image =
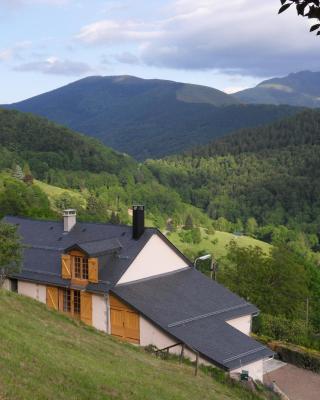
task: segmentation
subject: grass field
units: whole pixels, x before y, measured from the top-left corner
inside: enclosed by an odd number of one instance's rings
[[[193,253],[203,252],[207,252],[213,255],[217,259],[218,259],[226,254],[226,247],[230,242],[231,240],[235,240],[239,245],[244,247],[251,246],[258,246],[262,248],[265,252],[269,252],[271,247],[269,244],[252,238],[247,236],[237,236],[230,233],[217,231],[213,234],[207,234],[202,228],[201,233],[202,239],[199,244],[187,243],[183,242],[179,235],[179,231],[175,232],[169,234],[168,238],[183,252],[187,253],[191,251]]]
[[[62,188],[55,186],[50,185],[46,183],[36,180],[34,180],[34,184],[38,186],[42,191],[46,193],[52,205],[54,206],[54,200],[58,197],[65,193],[78,200],[80,205],[81,204],[84,208],[86,205],[86,201],[84,197],[79,193],[75,191]]]
[[[56,312],[48,310],[45,305],[16,294],[0,290],[0,400],[65,400],[97,399],[162,400],[204,400],[209,399],[214,400],[241,399],[246,400],[262,398],[240,387],[218,382],[200,370],[198,377],[194,377],[194,368],[173,360],[167,361],[158,359],[154,356],[147,353],[141,348],[122,343],[111,337],[95,330]]]

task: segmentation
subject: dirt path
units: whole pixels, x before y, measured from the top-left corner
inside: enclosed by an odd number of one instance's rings
[[[268,373],[264,375],[264,382],[269,385],[273,380],[283,392],[288,396],[290,400],[320,400],[320,375],[304,369],[298,368],[290,364],[288,364],[274,371]]]

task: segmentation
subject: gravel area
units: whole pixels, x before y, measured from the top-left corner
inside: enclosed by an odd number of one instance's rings
[[[277,369],[264,375],[264,381],[266,384],[270,384],[274,381],[281,390],[288,396],[290,400],[320,400],[320,375],[307,370],[296,367],[290,364],[287,364]]]

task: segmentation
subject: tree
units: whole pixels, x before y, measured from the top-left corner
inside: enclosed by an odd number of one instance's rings
[[[302,315],[304,310],[304,305],[301,299],[305,299],[309,295],[308,288],[308,276],[300,257],[295,254],[291,249],[284,245],[277,247],[273,247],[270,255],[265,254],[260,248],[251,246],[247,248],[241,247],[233,240],[228,247],[228,252],[226,258],[222,261],[224,266],[220,273],[221,282],[240,295],[259,307],[264,312],[273,315],[282,315],[288,318],[296,318]]]
[[[186,218],[184,228],[188,230],[188,229],[192,229],[193,227],[193,220],[191,215],[189,213]]]
[[[13,225],[0,222],[0,288],[2,287],[6,278],[11,274],[19,272],[21,267],[22,253],[22,246],[20,242],[20,238],[17,232],[17,228]]]
[[[19,164],[15,164],[13,167],[12,174],[13,177],[17,179],[22,181],[24,177],[24,176],[21,166]]]
[[[320,35],[320,25],[318,22],[320,22],[320,0],[280,0],[281,6],[279,10],[279,14],[285,11],[293,5],[297,6],[296,7],[297,14],[301,16],[306,17],[309,19],[315,19],[319,21],[310,27],[310,32],[317,31],[317,35]]]

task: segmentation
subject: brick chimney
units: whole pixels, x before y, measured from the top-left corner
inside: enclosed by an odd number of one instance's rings
[[[144,233],[145,227],[144,206],[142,205],[135,205],[132,207],[133,213],[133,218],[132,235],[133,239],[138,240],[142,235]]]
[[[71,231],[72,229],[76,224],[76,210],[74,209],[67,209],[63,211],[64,225],[64,232],[66,233]]]

